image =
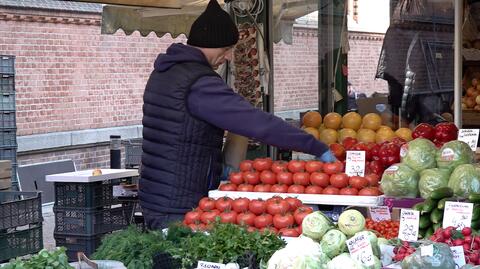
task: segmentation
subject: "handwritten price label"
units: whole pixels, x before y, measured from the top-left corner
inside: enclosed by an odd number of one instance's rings
[[[398,238],[405,241],[413,242],[418,240],[419,220],[419,211],[406,209],[402,209],[401,208],[399,233]]]
[[[202,261],[198,261],[197,268],[198,269],[225,269],[227,265],[223,264],[210,262]]]
[[[445,203],[445,207],[442,227],[445,228],[451,226],[456,227],[459,231],[465,227],[469,227],[471,226],[473,207],[473,203],[452,202],[448,201]]]
[[[466,264],[464,252],[464,250],[462,246],[453,246],[455,247],[450,247],[451,250],[453,255],[453,258],[455,262],[458,267],[459,268]]]
[[[371,266],[375,264],[373,254],[372,247],[368,239],[368,235],[362,232],[357,234],[346,242],[351,256],[352,258],[366,266]]]
[[[458,135],[458,140],[467,143],[474,152],[475,152],[477,148],[480,131],[479,129],[460,129]]]
[[[364,176],[365,174],[365,151],[347,151],[346,156],[346,164],[345,173],[349,176]]]
[[[370,216],[372,220],[378,222],[378,221],[387,220],[391,220],[391,216],[389,208],[386,206],[376,206],[374,207],[369,207]]]

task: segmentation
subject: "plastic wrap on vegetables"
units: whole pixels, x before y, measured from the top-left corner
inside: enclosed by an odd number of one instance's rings
[[[453,255],[448,245],[443,243],[428,243],[423,245],[419,248],[413,254],[406,257],[403,261],[401,265],[403,269],[455,269],[456,267],[455,263],[453,259]],[[427,251],[427,249],[430,245],[432,247],[431,251]],[[426,248],[422,252],[422,248]]]
[[[437,150],[434,144],[430,140],[422,138],[418,138],[403,145],[400,151],[401,161],[402,163],[406,164],[414,170],[419,172],[425,169],[434,168],[436,167],[436,158],[435,160]]]
[[[327,264],[330,260],[326,254],[322,250],[319,243],[316,242],[309,237],[301,236],[301,237],[293,239],[286,247],[275,252],[268,262],[267,269],[288,269],[292,268],[305,269],[322,269],[327,268]]]
[[[418,185],[419,175],[416,171],[405,164],[399,163],[401,164],[395,164],[386,169],[382,177],[380,184],[382,190],[386,196],[397,197],[417,197],[418,191]]]
[[[420,172],[419,189],[421,197],[425,199],[429,198],[431,193],[435,190],[443,187],[447,187],[450,175],[450,169],[431,168],[433,169],[427,169]]]
[[[438,168],[444,168],[452,170],[456,168],[458,165],[465,164],[469,164],[473,163],[474,159],[474,154],[469,145],[462,141],[454,140],[456,141],[451,141],[444,144],[440,150],[436,153],[436,160]]]
[[[476,193],[480,192],[480,170],[476,169],[474,165],[468,164],[464,164],[458,166],[452,173],[449,180],[448,185],[454,192],[456,196],[465,198],[471,193]]]

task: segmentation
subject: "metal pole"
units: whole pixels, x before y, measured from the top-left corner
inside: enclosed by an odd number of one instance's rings
[[[463,61],[462,51],[463,47],[462,42],[462,25],[463,17],[462,19],[463,5],[464,0],[455,0],[455,18],[454,41],[454,122],[458,128],[462,128],[462,111],[461,107],[462,83],[462,59]]]
[[[267,17],[267,27],[265,27],[265,31],[268,33],[265,35],[268,48],[268,52],[267,52],[269,63],[269,69],[268,98],[268,112],[274,115],[274,70],[275,72],[274,63],[273,40],[274,40],[273,35],[274,31],[273,30],[274,25],[273,14],[273,4],[274,0],[264,0],[266,5]],[[277,155],[277,149],[272,146],[268,146],[268,154],[271,158],[276,159]]]

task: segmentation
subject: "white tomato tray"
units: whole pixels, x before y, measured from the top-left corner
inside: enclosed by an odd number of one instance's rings
[[[340,195],[311,194],[280,193],[262,192],[249,192],[227,191],[211,190],[213,191],[209,191],[209,198],[219,198],[227,196],[234,199],[244,197],[250,199],[267,199],[273,196],[290,197],[295,197],[302,201],[302,203],[306,204],[329,205],[355,206],[362,207],[376,206],[383,205],[383,196],[362,196]]]
[[[103,174],[96,176],[93,175],[93,169],[89,170],[85,170],[58,174],[46,175],[46,182],[68,182],[83,183],[103,181],[107,180],[138,176],[138,169],[100,169]]]

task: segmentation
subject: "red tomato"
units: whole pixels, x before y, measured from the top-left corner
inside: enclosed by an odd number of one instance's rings
[[[289,185],[287,192],[290,193],[304,193],[305,189],[305,187],[301,185],[291,185],[290,187]]]
[[[381,175],[383,174],[385,168],[384,167],[384,166],[380,160],[374,160],[369,163],[367,168],[369,168],[370,172],[374,174]]]
[[[361,189],[358,194],[358,195],[363,196],[377,196],[381,195],[381,194],[377,187],[367,187],[362,189]]]
[[[250,200],[247,198],[238,198],[232,201],[232,208],[235,212],[240,213],[248,211]]]
[[[330,182],[329,179],[330,178],[327,174],[319,172],[315,172],[310,175],[310,182],[314,185],[315,185],[319,186],[323,188],[328,186]]]
[[[288,186],[284,184],[276,184],[271,187],[270,192],[279,193],[287,193],[288,189]]]
[[[265,227],[270,226],[273,224],[273,218],[271,215],[267,214],[264,214],[257,216],[254,221],[254,224],[256,228],[260,229]]]
[[[277,183],[276,175],[271,171],[269,170],[265,170],[261,172],[259,178],[260,176],[260,181],[265,184],[269,184],[272,185]]]
[[[215,200],[211,198],[207,197],[203,197],[199,202],[199,208],[203,211],[207,211],[215,209]]]
[[[293,183],[293,177],[292,173],[288,172],[281,172],[277,174],[277,179],[278,183],[289,185],[292,185]]]
[[[351,176],[349,180],[349,185],[354,188],[359,189],[361,189],[368,186],[368,181],[366,178],[359,176]]]
[[[284,199],[289,205],[289,210],[293,212],[294,211],[299,207],[303,205],[301,200],[298,199],[293,197],[288,197]]]
[[[339,160],[344,160],[346,155],[346,152],[344,148],[341,144],[335,143],[333,143],[329,145],[329,147],[334,156]]]
[[[266,206],[266,212],[272,215],[273,216],[277,214],[282,214],[287,212],[290,208],[290,206],[288,202],[282,199],[282,200],[267,201]]]
[[[278,174],[281,172],[286,172],[288,171],[287,167],[288,163],[284,161],[274,161],[272,164],[271,170],[275,173]]]
[[[219,190],[224,191],[236,191],[237,189],[237,185],[232,183],[224,183],[219,186]]]
[[[259,215],[263,214],[266,210],[266,204],[264,200],[258,199],[253,199],[255,200],[251,200],[249,204],[249,211],[257,215]]]
[[[330,176],[330,183],[332,186],[340,189],[341,188],[347,187],[349,183],[349,177],[345,173],[341,173],[339,174],[334,174]]]
[[[258,184],[260,185],[255,185],[254,190],[252,191],[257,192],[270,192],[271,190],[271,185],[269,184]]]
[[[294,173],[299,172],[303,172],[305,169],[305,162],[301,160],[292,160],[288,163],[287,167],[290,172]]]
[[[260,183],[259,174],[258,172],[246,171],[247,172],[243,172],[243,178],[245,182],[252,185],[256,185]]]
[[[295,220],[294,221],[294,217],[290,214],[275,214],[273,218],[273,224],[275,228],[280,229],[288,227],[293,225]]]
[[[219,198],[215,203],[215,207],[221,212],[228,210],[230,210],[232,207],[232,203],[233,199],[228,197],[221,197],[223,198]]]
[[[243,176],[242,172],[231,172],[229,176],[229,180],[231,183],[239,185],[240,184],[244,183]]]
[[[374,187],[375,187],[379,186],[380,176],[377,174],[371,173],[373,174],[369,174],[365,176],[365,177],[369,183],[369,186]]]
[[[249,160],[245,160],[241,162],[240,161],[239,169],[240,167],[240,171],[244,172],[245,171],[252,171],[253,167],[253,161]]]
[[[307,161],[305,164],[305,170],[310,173],[316,172],[320,172],[322,168],[323,164],[322,162],[314,160],[310,161]]]
[[[256,216],[254,213],[250,212],[246,212],[242,213],[239,213],[237,216],[236,223],[240,225],[254,226],[254,223]]]
[[[345,150],[350,150],[354,145],[358,143],[358,140],[355,138],[350,137],[346,137],[342,142],[343,147],[344,145]]]
[[[327,186],[329,187],[324,188],[322,194],[333,195],[338,195],[339,193],[339,189],[331,186]]]
[[[331,163],[324,163],[323,168],[323,170],[325,173],[330,175],[340,173],[343,171],[343,166],[342,162],[338,161],[337,162]]]
[[[185,224],[195,224],[201,221],[200,218],[203,212],[203,211],[197,209],[193,209],[195,210],[190,211],[185,214]]]
[[[322,194],[323,188],[319,186],[315,185],[311,185],[306,187],[304,193],[307,194]]]
[[[253,161],[253,168],[259,172],[270,169],[273,161],[269,158],[258,158]]]
[[[296,227],[295,228],[296,232],[297,230],[298,235],[301,235],[302,233],[302,226],[300,225]]]
[[[223,223],[229,223],[236,224],[237,214],[235,211],[230,211],[226,210],[228,211],[223,212],[219,215],[220,217],[220,221]]]
[[[295,221],[298,225],[301,225],[303,221],[304,218],[309,214],[313,212],[313,209],[309,207],[305,206],[301,206],[303,207],[299,207],[294,213],[294,217]]]
[[[237,186],[237,191],[244,192],[253,192],[254,188],[254,186],[250,184],[241,184]]]
[[[350,187],[346,187],[341,189],[340,190],[339,194],[342,195],[356,195],[358,194],[358,190],[355,188]]]
[[[279,230],[279,235],[286,237],[298,237],[300,234],[297,230],[296,228],[283,228]]]
[[[277,195],[275,195],[271,197],[266,200],[266,203],[276,202],[279,201],[284,200],[281,196]]]
[[[310,184],[310,174],[306,172],[298,172],[293,174],[293,183],[298,185],[307,186]]]
[[[205,224],[209,224],[210,222],[214,222],[216,217],[219,215],[219,211],[217,210],[210,210],[212,211],[207,211],[202,213],[201,217],[201,221]]]

